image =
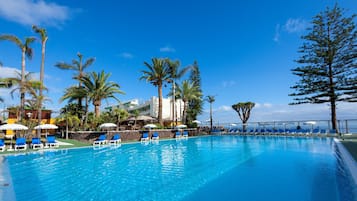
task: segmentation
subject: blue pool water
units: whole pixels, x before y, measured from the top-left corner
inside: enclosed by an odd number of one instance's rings
[[[356,189],[352,186],[347,173],[336,150],[333,139],[280,137],[211,136],[181,140],[170,140],[147,144],[124,144],[119,147],[106,147],[98,149],[87,148],[64,150],[23,155],[6,156],[0,162],[2,173],[0,181],[8,184],[0,186],[0,196],[3,196],[2,200],[16,200],[20,201],[43,200],[59,201],[86,200],[163,200],[167,201],[184,200],[218,200],[265,201],[269,200],[284,201],[357,201],[354,193]]]

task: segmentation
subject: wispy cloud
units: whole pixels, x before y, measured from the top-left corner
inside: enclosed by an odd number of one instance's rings
[[[283,26],[281,24],[277,24],[275,27],[275,32],[273,40],[276,42],[279,42],[281,37],[281,33],[284,32],[291,34],[295,33],[299,33],[305,31],[308,26],[308,22],[306,20],[298,18],[289,18],[285,23]]]
[[[279,42],[280,38],[281,27],[280,29],[281,25],[279,24],[277,24],[275,29],[275,33],[273,41],[274,39],[275,42]]]
[[[160,50],[160,52],[173,52],[177,51],[173,48],[169,46],[164,46],[166,47],[161,47]]]
[[[52,26],[57,27],[63,24],[69,17],[70,12],[68,7],[56,4],[57,3],[46,2],[43,0],[0,0],[0,16],[10,21],[13,21],[25,25],[32,25],[34,24]]]
[[[225,88],[234,86],[236,83],[235,81],[231,80],[227,81],[223,81],[222,83],[222,86]]]
[[[306,30],[306,29],[308,25],[307,21],[306,21],[302,19],[295,19],[291,18],[289,19],[288,19],[284,27],[287,32],[290,33],[296,33]]]
[[[119,56],[126,59],[131,59],[135,56],[133,54],[126,52],[124,52],[119,55]]]

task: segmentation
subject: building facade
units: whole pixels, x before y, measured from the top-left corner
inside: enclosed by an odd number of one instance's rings
[[[131,113],[136,110],[139,111],[139,115],[143,115],[150,116],[154,118],[158,118],[159,108],[159,98],[154,96],[155,97],[152,97],[148,100],[141,103],[140,103],[138,99],[128,100],[130,101],[122,102],[120,105],[116,105],[105,108],[105,109],[109,110],[113,110],[113,109],[118,107],[122,109],[126,110],[130,113]],[[177,115],[174,115],[174,106],[173,102],[171,98],[163,98],[162,101],[162,117],[164,121],[176,121],[180,122],[182,118],[182,114],[184,106],[183,100],[179,99],[175,100],[176,104],[175,105],[175,114]]]

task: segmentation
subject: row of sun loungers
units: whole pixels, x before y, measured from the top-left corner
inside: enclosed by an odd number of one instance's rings
[[[121,139],[120,134],[116,134],[109,140],[106,139],[106,135],[104,134],[101,135],[97,138],[99,139],[97,139],[93,142],[93,146],[103,145],[108,144],[115,144],[113,145],[121,143]]]
[[[320,129],[271,129],[255,129],[245,130],[239,129],[233,128],[235,129],[230,129],[229,128],[228,133],[234,134],[259,135],[282,135],[301,136],[318,136],[337,135],[336,130],[330,129],[332,130]]]
[[[45,143],[42,143],[40,138],[32,138],[31,143],[29,144],[31,149],[39,149],[48,148],[59,147],[59,145],[56,141],[54,136],[47,136]],[[28,147],[28,145],[26,141],[26,138],[20,137],[21,138],[17,138],[13,147],[11,147],[13,145],[10,145],[9,150],[8,148],[9,151],[13,149],[12,148],[16,151],[22,150],[26,150]],[[0,151],[2,152],[6,150],[6,147],[4,139],[0,139]]]
[[[112,138],[109,140],[108,140],[106,135],[105,134],[101,134],[94,142],[93,140],[93,146],[97,146],[109,144],[117,144],[121,143],[121,139],[120,134],[116,133],[118,134],[114,134]],[[145,142],[156,141],[160,139],[159,134],[158,132],[154,132],[150,138],[149,132],[144,132],[140,140],[141,142]],[[177,139],[184,138],[188,138],[188,131],[176,131],[175,134],[175,138]]]

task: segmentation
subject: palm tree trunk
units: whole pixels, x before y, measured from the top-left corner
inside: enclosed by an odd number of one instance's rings
[[[24,115],[25,96],[25,90],[24,86],[25,80],[25,65],[26,51],[26,47],[23,47],[22,50],[22,57],[21,72],[21,76],[20,93],[20,122],[22,122]]]
[[[41,83],[39,91],[39,96],[38,113],[38,125],[40,125],[42,120],[42,105],[43,97],[44,79],[44,69],[45,53],[46,43],[47,39],[46,39],[42,41],[41,63],[40,72],[40,81]],[[39,138],[40,133],[40,130],[38,128],[38,132],[37,133]]]
[[[100,115],[100,111],[101,101],[100,100],[96,100],[95,102],[94,100],[95,112],[96,117],[99,117]]]
[[[158,113],[158,117],[159,123],[162,127],[163,126],[162,113],[162,85],[159,85],[158,88],[159,102],[159,106],[158,110],[159,109]]]
[[[212,113],[212,102],[210,105],[210,133],[211,133],[213,126]]]
[[[182,120],[184,121],[181,121],[185,124],[187,124],[187,112],[188,104],[187,100],[183,100],[184,104],[183,112],[183,116]]]

